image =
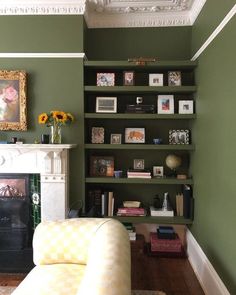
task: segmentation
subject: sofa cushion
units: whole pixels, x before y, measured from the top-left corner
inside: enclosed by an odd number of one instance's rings
[[[41,223],[36,229],[33,242],[34,254],[34,263],[37,265],[42,264],[65,263],[71,263],[86,264],[87,260],[89,245],[94,235],[97,230],[107,219],[100,219],[96,218],[90,219],[82,219],[70,219],[58,221],[52,221]]]
[[[21,294],[28,295],[36,294],[45,295],[66,295],[64,294],[72,295],[76,295],[81,281],[83,277],[86,266],[82,265],[70,264],[56,264],[52,265],[40,265],[34,268],[28,275],[28,279],[23,281],[18,287],[12,294],[13,295]]]

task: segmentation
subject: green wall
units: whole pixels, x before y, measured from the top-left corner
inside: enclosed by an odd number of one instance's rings
[[[234,232],[234,227],[236,224],[236,216],[235,212],[236,204],[236,191],[235,180],[236,170],[235,159],[236,141],[235,137],[236,131],[236,121],[235,117],[236,101],[236,90],[235,86],[236,68],[235,60],[236,44],[235,34],[236,22],[236,17],[233,18],[198,58],[197,79],[198,91],[196,103],[197,120],[194,129],[196,148],[193,165],[195,202],[195,219],[191,231],[231,294],[236,294],[236,236]],[[201,40],[211,33],[209,29],[210,25],[206,27],[206,33],[199,34],[200,30],[198,26],[201,28],[208,17],[209,22],[212,18],[213,10],[209,14],[209,4],[200,17],[193,30],[193,44],[197,44]],[[224,17],[220,8],[218,13],[214,9],[214,17],[220,22]],[[232,8],[225,4],[228,9],[225,14]],[[214,27],[218,24],[214,23]]]
[[[86,54],[89,59],[96,60],[126,60],[133,57],[155,57],[160,60],[183,59],[189,59],[191,52],[190,39],[191,41],[191,27],[170,27],[166,28],[131,28],[122,29],[118,28],[114,29],[89,29],[87,33],[85,46],[86,50]]]
[[[25,70],[27,73],[27,113],[28,129],[26,132],[4,131],[0,131],[0,140],[10,140],[13,135],[27,143],[33,143],[35,139],[40,139],[41,133],[49,133],[49,129],[45,126],[38,124],[37,118],[40,113],[58,109],[70,112],[75,116],[76,121],[70,126],[66,126],[62,128],[63,143],[77,143],[78,147],[70,151],[70,156],[73,160],[70,161],[70,190],[71,202],[83,193],[83,186],[81,185],[83,177],[83,169],[81,165],[83,156],[81,147],[83,140],[83,59],[63,58],[59,59],[53,58],[12,58],[10,59],[0,58],[0,69],[11,70]],[[83,52],[83,16],[0,16],[0,38],[5,41],[0,43],[0,52],[44,52],[48,53],[59,52]]]

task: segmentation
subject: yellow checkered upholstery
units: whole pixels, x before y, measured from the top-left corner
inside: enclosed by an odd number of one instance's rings
[[[15,295],[131,295],[130,256],[130,244],[127,232],[121,223],[112,219],[84,218],[77,218],[58,221],[42,222],[36,229],[33,240],[34,258],[35,267],[15,290],[12,294]]]

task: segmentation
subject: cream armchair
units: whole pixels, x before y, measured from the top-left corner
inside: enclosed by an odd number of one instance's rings
[[[17,295],[131,295],[130,248],[130,244],[127,232],[123,225],[118,221],[111,219],[85,218],[76,218],[57,221],[43,222],[36,228],[33,239],[33,249],[35,266],[12,294]]]

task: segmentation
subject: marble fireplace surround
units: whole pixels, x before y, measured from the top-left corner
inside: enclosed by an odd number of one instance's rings
[[[0,173],[17,173],[40,174],[41,184],[41,221],[63,219],[67,217],[69,198],[68,194],[69,190],[68,184],[69,174],[69,149],[76,147],[76,144],[57,144],[59,145],[51,144],[0,144]]]

